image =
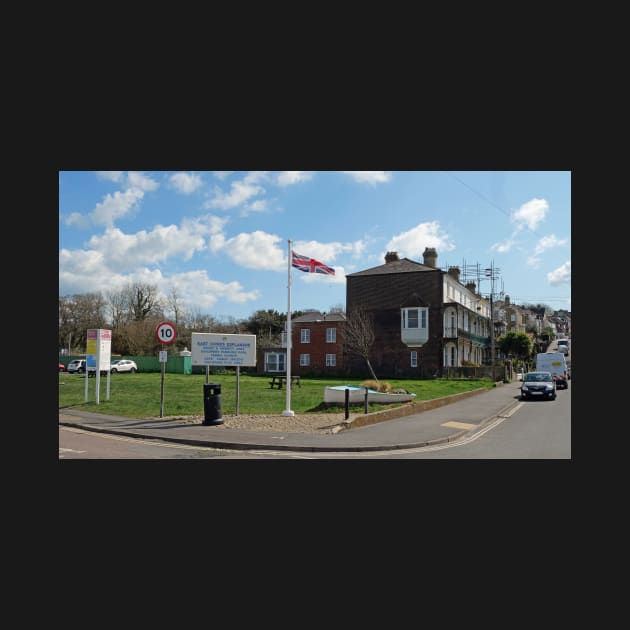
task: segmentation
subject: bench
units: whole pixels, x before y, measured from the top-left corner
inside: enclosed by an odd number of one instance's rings
[[[285,376],[271,376],[272,381],[269,381],[270,388],[272,389],[276,388],[280,390],[282,389],[284,383],[286,383],[287,377]],[[300,380],[300,376],[291,376],[291,386],[296,385],[301,388]]]

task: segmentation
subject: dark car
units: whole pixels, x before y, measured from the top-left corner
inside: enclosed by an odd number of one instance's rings
[[[556,382],[550,372],[538,371],[525,374],[521,386],[521,399],[524,400],[537,398],[555,400],[556,396]]]

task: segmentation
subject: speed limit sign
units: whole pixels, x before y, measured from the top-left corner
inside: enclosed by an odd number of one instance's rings
[[[157,325],[156,331],[156,337],[161,343],[165,344],[169,344],[173,342],[176,338],[176,332],[175,328],[173,324],[169,322],[162,322]]]

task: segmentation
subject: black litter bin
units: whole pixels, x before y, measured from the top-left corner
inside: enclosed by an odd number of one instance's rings
[[[206,383],[204,386],[204,420],[203,425],[214,425],[223,424],[221,398],[221,385],[217,383]]]

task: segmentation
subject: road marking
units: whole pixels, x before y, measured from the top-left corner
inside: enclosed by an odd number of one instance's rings
[[[65,448],[59,447],[59,451],[62,452],[84,453],[87,451],[85,451],[72,449],[70,448]]]
[[[440,426],[455,428],[468,429],[472,429],[477,427],[477,425],[468,423],[464,423],[455,421],[450,421],[445,423],[444,423]]]
[[[507,418],[509,418],[510,417],[524,405],[524,403],[523,402],[519,402],[515,407],[506,414],[498,417]]]

